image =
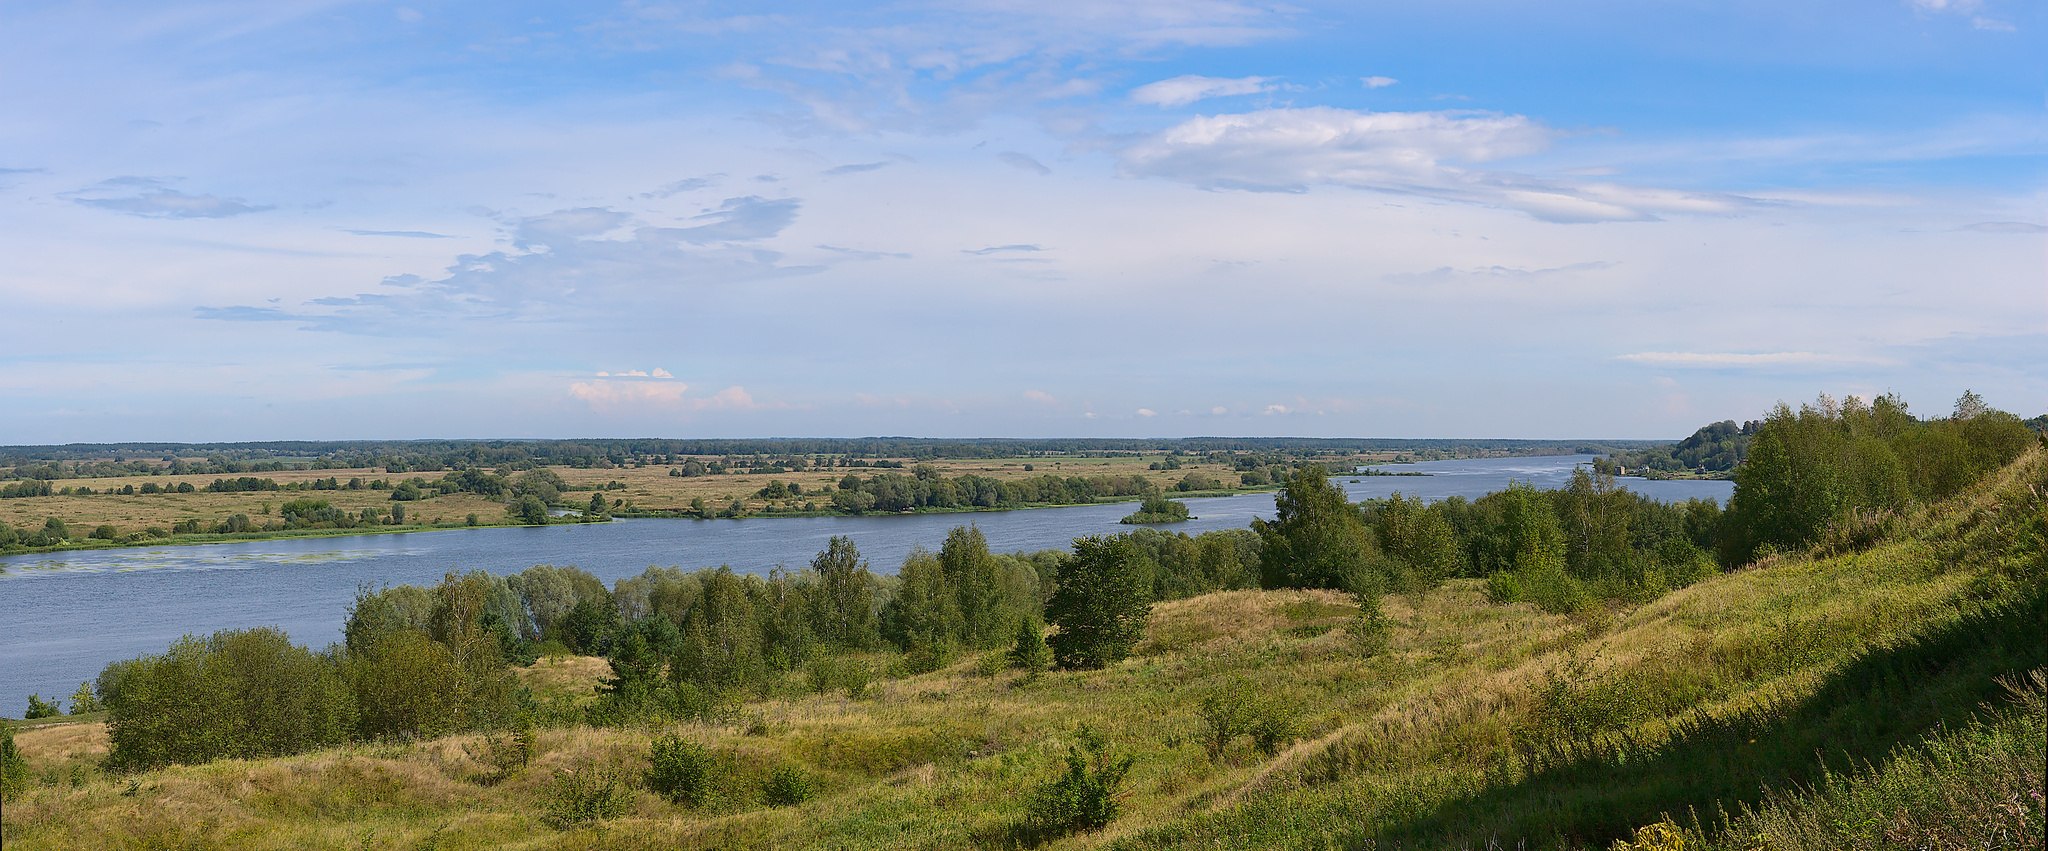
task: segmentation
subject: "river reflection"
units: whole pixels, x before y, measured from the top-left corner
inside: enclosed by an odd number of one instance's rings
[[[0,714],[18,716],[31,693],[65,698],[112,660],[161,651],[178,636],[262,625],[282,627],[298,642],[316,647],[339,641],[342,619],[358,585],[434,584],[448,571],[517,572],[535,564],[577,565],[610,583],[653,566],[714,567],[724,563],[738,571],[763,574],[778,565],[802,567],[836,535],[850,536],[878,573],[892,573],[915,546],[936,549],[952,527],[972,523],[998,552],[1067,547],[1076,536],[1127,531],[1116,521],[1136,509],[1131,503],[980,513],[727,520],[629,520],[606,524],[491,528],[0,557]],[[1430,472],[1429,476],[1333,476],[1353,501],[1400,492],[1433,500],[1457,494],[1471,499],[1521,480],[1540,488],[1559,487],[1591,455],[1430,462],[1385,469]],[[1187,501],[1197,519],[1167,528],[1190,533],[1247,526],[1253,517],[1271,517],[1271,493]],[[1623,479],[1624,486],[1657,500],[1676,501],[1697,496],[1727,500],[1732,483]]]

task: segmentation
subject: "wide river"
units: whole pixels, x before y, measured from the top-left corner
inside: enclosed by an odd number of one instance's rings
[[[341,625],[358,585],[434,584],[448,571],[482,570],[509,575],[536,564],[577,565],[610,583],[653,566],[716,567],[763,575],[776,566],[802,567],[836,535],[849,536],[878,573],[892,573],[915,546],[936,549],[954,526],[974,524],[997,552],[1065,548],[1078,536],[1130,530],[1116,522],[1136,509],[1134,502],[995,512],[944,514],[727,520],[627,520],[606,524],[506,527],[61,553],[0,558],[0,715],[20,717],[30,693],[65,699],[112,661],[162,651],[178,636],[257,626],[280,626],[298,642],[318,648],[341,640]],[[1521,480],[1540,488],[1558,487],[1591,455],[1428,462],[1385,469],[1430,473],[1426,476],[1333,476],[1354,502],[1399,492],[1433,500],[1457,494],[1473,499]],[[1272,517],[1273,495],[1262,493],[1188,501],[1198,519],[1166,528],[1191,533],[1247,526],[1253,517]],[[1707,496],[1725,502],[1732,492],[1731,482],[1620,480],[1629,489],[1664,502]]]

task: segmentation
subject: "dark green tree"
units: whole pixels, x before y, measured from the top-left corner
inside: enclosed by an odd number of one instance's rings
[[[549,516],[547,504],[533,494],[521,495],[507,509],[507,513],[510,518],[520,523],[528,525],[547,525]]]
[[[1125,536],[1088,536],[1074,539],[1073,554],[1059,563],[1056,589],[1046,606],[1047,619],[1058,629],[1049,642],[1055,660],[1064,668],[1100,669],[1126,658],[1142,635],[1151,604],[1141,571],[1141,562]]]
[[[1260,567],[1262,585],[1267,588],[1300,587],[1346,589],[1356,584],[1359,574],[1367,568],[1372,555],[1371,541],[1358,513],[1320,467],[1311,465],[1296,471],[1275,498],[1276,520],[1253,519],[1253,527],[1262,540]]]

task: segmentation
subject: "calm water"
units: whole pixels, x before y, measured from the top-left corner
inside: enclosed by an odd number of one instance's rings
[[[715,520],[627,520],[609,524],[465,529],[421,533],[268,541],[0,558],[0,715],[19,717],[30,693],[66,698],[111,661],[161,651],[182,635],[256,626],[279,626],[300,643],[318,647],[341,640],[341,622],[359,584],[433,584],[449,571],[517,572],[536,564],[576,565],[611,583],[652,566],[695,568],[729,565],[737,571],[764,574],[776,565],[803,566],[835,535],[850,536],[878,573],[892,573],[914,546],[936,549],[953,526],[978,525],[996,552],[1068,547],[1073,537],[1130,530],[1116,521],[1136,508],[1125,503],[969,514]],[[1433,500],[1453,495],[1475,498],[1517,480],[1544,488],[1560,486],[1591,455],[1432,462],[1389,468],[1431,473],[1429,477],[1334,477],[1353,501],[1400,492]],[[1198,519],[1168,528],[1191,533],[1247,526],[1253,517],[1271,517],[1271,493],[1188,501]],[[1623,479],[1627,488],[1663,501],[1709,496],[1726,502],[1731,482],[1657,482]]]

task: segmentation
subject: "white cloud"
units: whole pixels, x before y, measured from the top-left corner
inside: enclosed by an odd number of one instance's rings
[[[757,402],[742,386],[732,386],[706,397],[688,397],[687,392],[689,385],[675,381],[647,381],[625,382],[609,380],[573,382],[567,390],[570,396],[589,405],[595,411],[601,412],[616,408],[664,408],[688,411],[740,411],[789,407],[785,404]]]
[[[1981,17],[1974,17],[1972,21],[1973,28],[1981,30],[2007,32],[2014,32],[2018,29],[2012,23],[2000,20]]]
[[[1361,79],[1363,83],[1367,88],[1375,89],[1390,86],[1399,82],[1397,79],[1384,76],[1374,76]]]
[[[1140,408],[1135,411],[1136,416],[1147,418],[1156,417],[1158,412],[1145,408]]]
[[[1023,397],[1027,400],[1044,404],[1054,404],[1057,400],[1051,395],[1039,390],[1028,390],[1024,392]]]
[[[1221,406],[1216,406],[1211,408],[1210,413],[1214,416],[1225,416],[1228,412],[1228,408]]]
[[[1273,90],[1272,77],[1217,78],[1194,75],[1185,75],[1178,77],[1159,81],[1135,88],[1130,92],[1130,98],[1135,102],[1167,107],[1183,105],[1207,98],[1259,93]]]
[[[1647,220],[1659,213],[1724,213],[1747,202],[1735,197],[1592,182],[1572,182],[1509,172],[1473,170],[1456,165],[1488,162],[1540,153],[1560,134],[1525,116],[1476,111],[1362,112],[1323,106],[1194,117],[1120,151],[1120,167],[1126,175],[1163,177],[1210,189],[1299,192],[1319,184],[1403,193],[1517,209],[1544,220],[1568,222]]]
[[[1276,415],[1284,415],[1292,412],[1290,408],[1281,404],[1269,404],[1262,412],[1263,415],[1271,416]]]

